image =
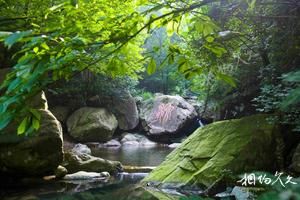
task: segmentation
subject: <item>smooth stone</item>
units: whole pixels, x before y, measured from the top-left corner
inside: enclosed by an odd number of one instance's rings
[[[255,199],[255,195],[251,192],[250,192],[248,188],[244,187],[235,186],[232,191],[231,194],[231,195],[235,196],[235,199],[238,200],[248,200]]]
[[[92,172],[80,171],[72,174],[68,174],[62,178],[65,180],[79,180],[96,179],[105,179],[110,177],[110,174],[107,172],[100,172],[102,173]]]
[[[88,146],[84,144],[79,143],[75,145],[72,149],[72,151],[78,154],[87,154],[91,155],[91,150]]]
[[[66,168],[60,165],[59,165],[55,171],[55,177],[58,178],[63,178],[66,174],[67,176],[68,170]]]

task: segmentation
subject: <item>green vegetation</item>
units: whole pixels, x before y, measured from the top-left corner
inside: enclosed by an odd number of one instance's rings
[[[141,129],[148,133],[149,124],[142,124],[140,117],[146,113],[138,113],[141,104],[145,103],[146,108],[155,107],[150,103],[157,93],[183,96],[182,101],[192,104],[193,121],[198,128],[198,118],[210,121],[221,121],[198,130],[176,150],[145,180],[165,182],[176,182],[210,186],[222,176],[222,169],[228,168],[235,174],[246,171],[267,170],[290,170],[292,162],[300,162],[293,157],[295,148],[299,142],[295,133],[300,131],[300,4],[298,0],[93,0],[0,0],[0,142],[4,146],[1,170],[6,171],[6,164],[10,162],[15,170],[36,171],[19,164],[20,158],[25,166],[45,157],[43,148],[37,147],[42,156],[30,158],[33,146],[27,136],[40,137],[39,133],[50,132],[51,126],[43,125],[43,115],[48,114],[60,135],[56,146],[62,159],[62,149],[61,128],[59,123],[46,107],[45,102],[34,102],[43,90],[47,95],[49,105],[66,108],[65,119],[75,110],[84,107],[100,107],[111,112],[115,111],[117,103],[121,104],[119,110],[129,131]],[[273,186],[269,192],[262,194],[261,199],[298,198],[299,186],[284,189]],[[162,106],[158,106],[155,120],[163,123],[171,118],[174,105],[168,101]],[[121,132],[120,121],[112,113],[115,125],[104,142],[113,137],[116,130]],[[185,117],[174,117],[174,124],[176,125]],[[30,162],[22,159],[24,152],[28,154]],[[15,146],[19,140],[26,141],[25,145]],[[124,101],[117,102],[116,97],[127,97]],[[152,191],[153,195],[158,197],[166,195]],[[84,119],[90,120],[89,113],[84,113]],[[274,160],[278,160],[279,165],[274,169]],[[182,109],[182,116],[186,115],[186,109]],[[16,160],[11,159],[13,152],[16,156]],[[52,141],[45,147],[53,146]],[[115,104],[107,104],[113,99]],[[45,161],[42,167],[48,165]],[[179,102],[177,107],[183,106]],[[53,169],[46,169],[47,173]],[[281,138],[279,132],[283,133]]]
[[[256,112],[253,105],[257,103],[257,110],[265,112],[278,112],[285,123],[299,125],[299,110],[295,109],[299,103],[299,72],[297,68],[299,61],[299,5],[292,1],[267,3],[255,0],[197,1],[149,1],[143,0],[122,2],[115,0],[71,1],[51,0],[43,1],[1,1],[1,40],[7,48],[12,50],[13,69],[0,87],[4,94],[0,99],[0,129],[4,128],[14,119],[21,124],[18,134],[29,133],[38,128],[39,119],[35,109],[23,104],[44,88],[61,79],[68,80],[80,72],[86,70],[111,78],[128,76],[136,80],[143,77],[143,71],[153,76],[147,77],[140,82],[141,87],[151,92],[174,93],[186,95],[196,94],[203,100],[216,103],[221,111],[222,118],[233,118]],[[236,106],[247,111],[240,114],[232,108]]]

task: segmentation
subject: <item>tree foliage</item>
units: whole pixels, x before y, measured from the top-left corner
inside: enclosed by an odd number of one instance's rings
[[[9,1],[3,0],[0,4],[0,10],[2,14],[0,20],[0,40],[5,44],[7,48],[18,47],[18,52],[14,55],[15,65],[0,88],[4,95],[0,97],[0,129],[4,128],[14,119],[20,123],[19,134],[28,133],[29,127],[34,130],[38,128],[37,122],[31,119],[31,124],[27,125],[28,117],[34,118],[33,109],[25,103],[45,87],[60,79],[68,79],[85,69],[111,77],[128,76],[138,80],[146,65],[147,74],[154,74],[165,63],[174,67],[187,79],[194,83],[194,89],[204,84],[207,99],[226,82],[231,88],[228,93],[239,91],[239,86],[243,84],[240,67],[260,66],[258,71],[272,64],[279,70],[279,75],[293,71],[297,63],[294,58],[298,55],[298,34],[299,5],[291,0],[286,0],[282,3],[275,0],[268,1],[244,0],[208,0],[198,1],[194,0],[184,1],[170,0],[166,1],[152,0],[121,1],[117,0],[73,0],[69,1],[57,0],[38,1],[34,0]],[[160,27],[164,27],[169,37],[176,33],[181,42],[175,44],[169,43],[166,49],[162,48],[150,56],[145,53],[144,42],[148,35]],[[282,80],[292,83],[292,88],[281,105],[285,107],[296,104],[299,100],[299,93],[297,77],[299,73],[295,72]],[[288,19],[290,28],[287,37],[280,38],[285,29],[283,19]],[[157,58],[160,50],[164,50],[163,57]],[[284,41],[289,37],[293,37],[293,43]],[[282,70],[285,65],[289,66],[289,70]],[[215,85],[213,92],[211,85]],[[264,83],[259,79],[259,83]]]

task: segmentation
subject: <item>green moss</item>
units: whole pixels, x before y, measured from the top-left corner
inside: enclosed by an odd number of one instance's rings
[[[240,119],[217,122],[197,130],[166,158],[166,160],[143,180],[145,182],[177,183],[201,185],[208,186],[223,176],[223,171],[228,170],[238,174],[244,172],[254,170],[271,170],[274,168],[276,145],[274,144],[275,138],[279,136],[275,124],[270,124],[267,120],[267,115],[256,115]]]

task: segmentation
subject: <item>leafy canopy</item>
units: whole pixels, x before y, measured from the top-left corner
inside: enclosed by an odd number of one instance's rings
[[[1,26],[0,40],[9,48],[16,45],[20,50],[12,57],[17,61],[13,68],[0,88],[4,94],[0,98],[0,130],[5,128],[13,119],[20,123],[18,134],[28,134],[39,128],[39,117],[35,116],[36,109],[24,104],[48,85],[60,79],[69,79],[75,74],[86,69],[113,77],[128,75],[134,78],[139,78],[139,73],[143,71],[144,64],[148,65],[147,72],[152,75],[158,67],[155,59],[144,55],[142,47],[147,34],[154,29],[165,26],[170,36],[175,31],[185,40],[187,45],[171,45],[166,54],[169,63],[176,61],[179,72],[189,79],[203,73],[211,73],[217,78],[223,80],[232,86],[236,86],[235,81],[218,67],[224,58],[228,57],[230,50],[226,48],[225,38],[232,34],[221,33],[222,29],[209,15],[209,6],[216,4],[221,5],[223,1],[211,0],[195,1],[197,0],[183,1],[136,0],[132,1],[108,0],[73,0],[69,1],[55,0],[40,1],[36,0],[29,1],[1,1],[0,11],[3,15],[0,20]],[[201,47],[199,51],[189,48],[192,42],[201,42]],[[253,1],[237,1],[237,5],[246,2],[249,7]]]

